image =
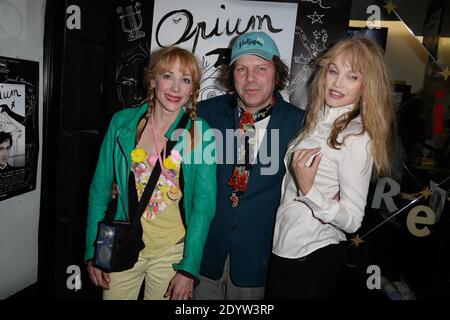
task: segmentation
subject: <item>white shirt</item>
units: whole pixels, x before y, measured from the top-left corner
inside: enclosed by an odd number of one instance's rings
[[[253,149],[253,156],[251,159],[253,160],[253,164],[256,162],[257,156],[263,140],[266,134],[268,124],[270,120],[271,116],[270,116],[265,117],[265,118],[254,123],[255,129],[255,138],[254,136],[255,141],[255,145]],[[245,161],[242,158],[241,161]],[[243,144],[242,147],[244,147]]]
[[[281,257],[290,258],[299,258],[305,256],[318,249],[331,244],[346,240],[344,232],[353,233],[360,227],[363,217],[372,169],[371,140],[366,131],[363,135],[347,137],[339,150],[329,147],[327,140],[330,134],[334,121],[341,115],[350,110],[351,106],[332,108],[326,106],[321,110],[316,127],[310,136],[304,139],[300,143],[289,148],[284,160],[287,169],[282,185],[282,192],[280,204],[276,218],[273,243],[273,253]],[[295,149],[321,147],[322,158],[311,190],[305,195],[301,194],[296,185],[295,178],[290,171],[290,160]],[[346,129],[338,135],[338,141],[350,133],[360,133],[362,126],[361,117],[352,120]],[[339,191],[341,200],[332,200]]]
[[[262,142],[265,136],[267,127],[270,120],[271,116],[269,116],[259,121],[255,122],[255,132],[256,146],[253,151],[254,151],[254,156],[253,158],[255,162]]]

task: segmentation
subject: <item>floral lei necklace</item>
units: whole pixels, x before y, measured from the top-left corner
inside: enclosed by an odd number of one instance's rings
[[[182,160],[182,156],[178,150],[172,149],[169,156],[166,157],[165,145],[164,148],[164,161],[161,157],[156,140],[156,135],[154,131],[153,112],[151,115],[153,137],[156,150],[156,155],[148,155],[144,149],[140,148],[135,148],[131,153],[132,169],[135,173],[136,188],[139,196],[141,196],[145,188],[145,186],[157,161],[160,161],[161,173],[154,191],[147,207],[144,212],[145,219],[151,220],[155,218],[157,214],[162,212],[170,205],[181,197],[181,191],[178,183],[180,167]]]

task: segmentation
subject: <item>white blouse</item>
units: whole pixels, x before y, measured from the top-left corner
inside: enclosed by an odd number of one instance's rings
[[[286,172],[282,185],[282,195],[276,218],[273,243],[273,253],[281,257],[290,258],[298,258],[303,257],[318,249],[331,244],[346,240],[344,232],[352,233],[360,228],[363,217],[372,169],[371,140],[366,131],[363,135],[346,137],[345,144],[340,146],[340,150],[332,149],[327,143],[334,121],[341,115],[350,110],[352,106],[333,108],[325,106],[320,113],[317,125],[312,134],[299,143],[289,148],[284,160],[286,168]],[[311,190],[305,195],[298,190],[295,180],[290,168],[290,160],[295,149],[321,147],[322,158]],[[338,141],[350,133],[359,133],[362,127],[361,118],[357,117],[351,121],[347,128],[339,134]],[[333,199],[339,192],[340,200]]]

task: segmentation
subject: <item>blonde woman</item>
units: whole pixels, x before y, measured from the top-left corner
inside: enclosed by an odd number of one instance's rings
[[[207,123],[196,115],[196,104],[199,91],[201,73],[195,56],[188,51],[175,47],[169,47],[158,51],[152,58],[145,76],[149,86],[149,96],[146,102],[135,108],[129,108],[119,112],[112,119],[101,148],[95,174],[90,188],[86,256],[89,276],[94,284],[103,288],[103,299],[137,299],[142,282],[145,282],[144,299],[191,299],[194,281],[198,276],[204,246],[211,221],[215,213],[216,191],[216,168],[214,159],[203,159],[205,148],[210,148],[214,141],[201,141],[203,134],[209,127]],[[151,174],[157,163],[163,168],[150,199],[139,219],[141,240],[138,246],[139,253],[137,261],[131,269],[108,273],[93,263],[94,245],[98,222],[103,219],[109,201],[113,181],[117,182],[118,202],[116,220],[136,219],[133,215]],[[178,139],[173,136],[177,134],[175,128],[179,123],[186,123]],[[165,149],[170,138],[178,141],[171,151]]]
[[[327,299],[337,276],[341,261],[337,243],[346,240],[345,233],[353,233],[361,227],[372,170],[376,176],[385,173],[389,167],[388,144],[389,132],[393,119],[392,91],[382,49],[373,41],[365,38],[340,40],[318,60],[318,69],[311,85],[310,105],[304,128],[297,138],[291,143],[285,158],[287,170],[282,186],[281,203],[277,213],[267,291],[267,299]]]

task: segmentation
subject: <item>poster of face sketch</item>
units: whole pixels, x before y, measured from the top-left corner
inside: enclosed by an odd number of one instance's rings
[[[38,129],[38,104],[39,66],[38,62],[28,61],[0,56],[0,201],[35,189],[36,184],[37,161],[39,148]]]

